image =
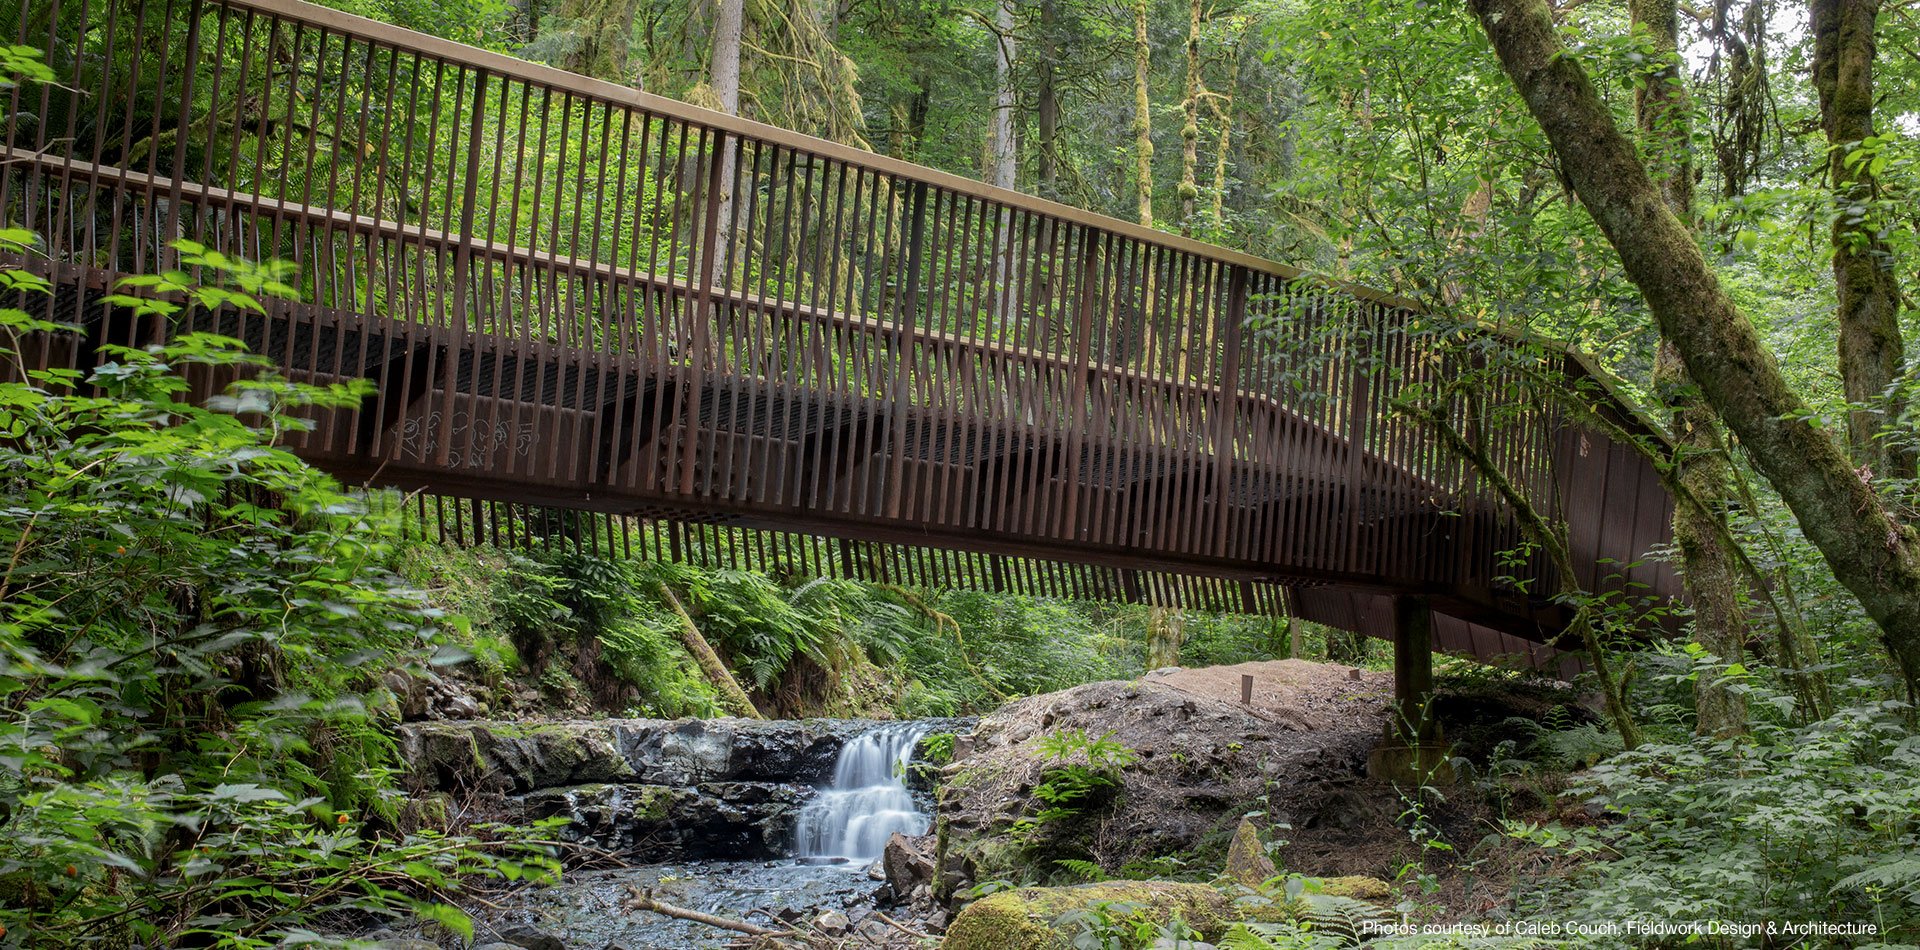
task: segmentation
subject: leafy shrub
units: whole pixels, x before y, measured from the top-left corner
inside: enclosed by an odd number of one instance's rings
[[[9,553],[0,578],[0,924],[34,946],[140,942],[152,945],[263,946],[300,935],[333,914],[419,914],[464,930],[464,917],[436,902],[472,874],[547,874],[551,862],[508,829],[484,829],[496,842],[398,831],[393,747],[366,714],[383,669],[457,661],[463,654],[442,647],[439,613],[388,571],[389,529],[367,504],[278,445],[281,434],[309,428],[308,412],[358,404],[361,388],[296,384],[275,376],[231,339],[190,333],[149,349],[101,346],[102,362],[84,382],[70,369],[31,370],[18,356],[24,336],[71,332],[16,309],[0,309],[0,433],[0,549]],[[289,293],[276,268],[244,263],[181,241],[182,271],[129,280],[109,302],[145,319],[176,317],[189,307],[262,310],[257,295]],[[190,379],[237,378],[225,393],[195,403]],[[5,283],[26,293],[46,291],[44,281],[12,271]],[[6,250],[26,251],[29,235],[5,233]]]
[[[1622,919],[1641,915],[1678,919],[1875,921],[1882,927],[1883,939],[1912,941],[1920,932],[1920,811],[1920,739],[1911,731],[1904,702],[1853,705],[1808,726],[1757,724],[1751,743],[1701,739],[1622,752],[1576,778],[1572,793],[1607,809],[1613,820],[1597,826],[1519,825],[1511,833],[1558,851],[1597,857],[1563,884],[1532,896],[1547,907],[1592,919]]]
[[[556,546],[520,552],[502,552],[507,568],[495,573],[489,610],[494,619],[486,634],[509,639],[526,667],[548,694],[565,698],[586,689],[603,709],[643,716],[677,717],[718,714],[713,691],[702,679],[674,637],[677,620],[646,594],[647,578],[644,566]]]

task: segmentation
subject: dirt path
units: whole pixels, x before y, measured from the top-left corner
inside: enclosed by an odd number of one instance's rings
[[[1300,731],[1351,726],[1357,713],[1371,713],[1392,694],[1391,673],[1366,670],[1334,663],[1286,659],[1197,668],[1176,668],[1148,673],[1142,681],[1172,688],[1191,695],[1238,705],[1241,701],[1243,676],[1254,677],[1251,707],[1257,716],[1285,723]]]

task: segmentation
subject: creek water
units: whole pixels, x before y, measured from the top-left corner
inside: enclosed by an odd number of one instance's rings
[[[658,898],[685,907],[768,925],[782,911],[807,915],[838,909],[857,921],[873,909],[884,885],[867,874],[893,832],[925,834],[931,819],[905,780],[906,768],[930,723],[880,723],[849,741],[840,749],[831,780],[817,789],[795,818],[793,852],[787,860],[691,860],[619,869],[569,872],[558,885],[521,892],[508,901],[501,922],[533,922],[564,938],[568,947],[614,950],[683,950],[726,946],[735,935],[700,924],[644,913],[628,913],[622,908],[629,885],[652,891]]]
[[[796,856],[817,861],[837,858],[852,861],[870,861],[880,856],[891,834],[923,835],[930,821],[905,783],[906,770],[921,739],[927,734],[928,726],[912,722],[881,725],[847,743],[840,753],[831,785],[822,788],[803,806],[796,823]]]

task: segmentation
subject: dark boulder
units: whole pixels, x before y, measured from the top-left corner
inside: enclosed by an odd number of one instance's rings
[[[894,902],[904,902],[910,899],[916,888],[931,884],[935,870],[934,851],[934,839],[933,835],[909,836],[895,832],[886,843],[881,863]]]
[[[782,856],[791,849],[793,817],[812,789],[790,784],[755,782],[710,782],[692,786],[645,784],[599,784],[538,790],[519,799],[527,819],[564,816],[570,819],[565,835],[612,851],[632,855],[738,859]]]

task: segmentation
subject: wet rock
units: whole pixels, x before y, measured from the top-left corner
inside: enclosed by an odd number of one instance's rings
[[[791,844],[793,820],[800,804],[812,794],[810,788],[782,783],[750,782],[710,782],[692,786],[622,783],[606,783],[539,790],[519,799],[526,819],[535,819],[560,815],[571,819],[565,834],[620,853],[644,855],[654,861],[661,856],[751,858],[785,855]]]
[[[872,728],[872,723],[850,720],[769,721],[724,719],[675,721],[662,727],[621,724],[616,728],[623,754],[638,776],[660,784],[692,784],[711,781],[771,781],[810,785],[828,777],[841,747],[852,737]]]
[[[934,842],[931,835],[912,837],[895,832],[887,841],[881,861],[883,874],[895,901],[906,901],[916,889],[931,883],[935,867],[933,850]]]
[[[846,914],[836,911],[827,911],[814,918],[812,922],[814,929],[828,935],[837,935],[845,933],[852,925]]]
[[[608,722],[513,723],[436,721],[405,724],[398,731],[402,758],[417,785],[430,789],[521,793],[543,788],[628,780],[635,776]]]
[[[515,795],[545,788],[612,782],[688,786],[711,782],[768,782],[811,786],[828,779],[840,750],[849,739],[873,728],[874,722],[859,720],[749,720],[731,718],[707,720],[586,720],[533,723],[483,721],[407,723],[398,729],[402,755],[417,786],[426,789],[491,791]],[[970,728],[970,720],[936,723],[946,731]]]
[[[769,866],[757,861],[712,861],[634,866],[615,869],[570,871],[553,887],[518,889],[493,899],[502,907],[490,912],[510,921],[533,923],[563,937],[574,950],[687,950],[728,946],[737,935],[702,924],[645,913],[620,913],[629,886],[640,887],[678,905],[736,917],[751,913],[752,922],[770,926],[804,926],[826,911],[839,911],[852,920],[854,909],[866,903],[873,886],[859,870],[843,865],[805,865],[789,860]],[[849,950],[860,944],[848,940]]]
[[[440,950],[437,944],[425,940],[409,938],[388,938],[373,942],[370,946],[370,950]]]
[[[429,712],[428,689],[424,679],[396,669],[388,671],[382,675],[382,683],[394,697],[395,710],[402,721],[413,721],[426,718]]]
[[[439,718],[460,720],[480,718],[486,715],[488,706],[469,693],[466,685],[457,680],[430,674],[427,680],[428,703],[431,715]]]
[[[568,950],[562,939],[537,927],[526,924],[514,924],[502,928],[497,932],[500,939],[507,944],[526,950]]]

